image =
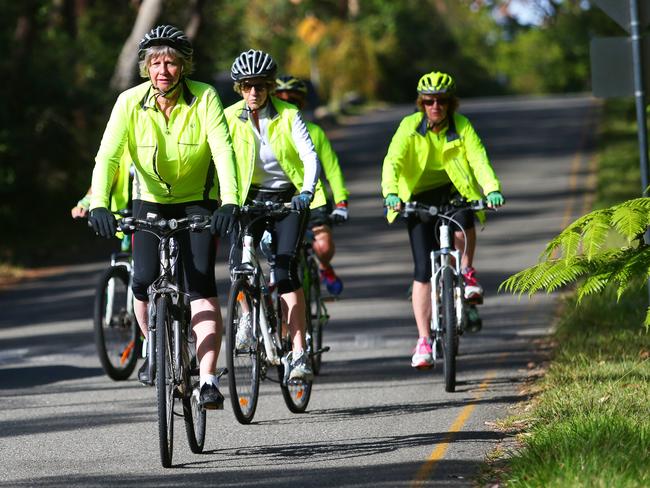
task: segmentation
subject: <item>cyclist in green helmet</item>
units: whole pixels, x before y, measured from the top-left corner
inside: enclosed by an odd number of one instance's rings
[[[415,201],[430,205],[447,204],[456,194],[468,200],[479,200],[485,197],[490,207],[499,207],[505,203],[500,183],[489,161],[485,148],[469,120],[457,112],[458,105],[455,80],[448,74],[434,71],[421,77],[417,87],[417,112],[405,117],[394,135],[383,163],[382,178],[382,190],[389,222],[394,221],[404,202]],[[414,368],[427,368],[433,365],[429,326],[431,317],[431,263],[430,254],[436,242],[434,218],[426,222],[414,216],[406,220],[414,263],[412,302],[419,337],[411,360]],[[465,296],[470,302],[482,303],[483,290],[478,282],[472,265],[476,242],[474,222],[475,216],[471,210],[460,210],[454,217],[465,231],[467,238],[467,250],[462,259],[461,267],[465,282]],[[455,230],[455,247],[464,250],[463,233]]]
[[[100,145],[92,178],[89,221],[97,234],[112,239],[116,229],[115,219],[108,207],[114,176],[126,151],[135,168],[132,190],[133,216],[141,220],[153,215],[167,219],[199,214],[212,217],[211,232],[179,233],[178,242],[190,298],[193,331],[195,335],[200,373],[200,404],[207,409],[223,409],[223,397],[218,389],[216,366],[223,328],[214,276],[215,250],[213,234],[226,234],[236,223],[239,199],[234,152],[222,105],[216,90],[212,86],[186,78],[192,71],[193,48],[189,39],[181,30],[169,25],[158,25],[145,35],[139,45],[140,75],[148,80],[120,94],[113,109]],[[147,287],[159,276],[158,238],[141,230],[133,235],[134,270],[133,285],[135,313],[143,334],[147,337]],[[149,377],[147,359],[137,375],[142,383],[152,385],[154,379]]]
[[[348,193],[338,159],[323,129],[319,126],[312,122],[306,121],[306,125],[321,162],[322,174],[329,184],[333,201],[328,197],[328,204],[316,208],[312,206],[309,224],[314,235],[313,248],[319,260],[321,281],[325,284],[329,293],[336,296],[340,295],[343,289],[343,284],[341,280],[336,274],[331,264],[335,251],[335,247],[329,222],[340,223],[348,221]],[[308,91],[307,84],[303,80],[290,75],[277,77],[276,82],[275,96],[296,106],[301,110],[305,108]]]

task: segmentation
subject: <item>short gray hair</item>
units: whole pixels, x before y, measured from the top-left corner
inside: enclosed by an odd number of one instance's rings
[[[168,55],[176,59],[181,61],[182,69],[182,75],[188,75],[192,73],[194,67],[192,57],[185,57],[177,50],[169,46],[163,45],[148,47],[143,53],[139,62],[139,73],[142,78],[149,78],[149,73],[148,68],[152,58]]]

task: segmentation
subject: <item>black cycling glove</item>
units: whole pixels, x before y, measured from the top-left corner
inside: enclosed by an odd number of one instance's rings
[[[114,237],[117,230],[116,220],[114,216],[107,208],[102,207],[98,207],[91,210],[88,220],[97,235],[107,239]]]
[[[239,207],[234,204],[224,204],[213,213],[211,221],[211,227],[210,227],[212,234],[223,236],[230,234],[234,229],[237,222],[239,211]]]

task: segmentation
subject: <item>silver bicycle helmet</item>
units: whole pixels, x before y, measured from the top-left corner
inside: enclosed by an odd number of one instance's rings
[[[235,60],[232,65],[231,72],[231,78],[237,82],[247,79],[254,78],[267,78],[274,79],[277,71],[277,66],[273,58],[268,54],[262,51],[252,49],[241,53]]]
[[[169,46],[179,51],[182,56],[186,58],[191,58],[193,54],[193,48],[191,42],[184,32],[174,26],[168,25],[159,25],[150,30],[140,42],[138,52],[141,59],[147,48],[154,46]]]

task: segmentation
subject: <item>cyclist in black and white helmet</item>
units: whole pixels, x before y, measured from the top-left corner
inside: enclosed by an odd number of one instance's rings
[[[298,249],[303,238],[309,215],[310,205],[319,206],[326,204],[324,191],[319,181],[320,163],[311,138],[300,112],[296,107],[273,96],[277,65],[268,53],[251,49],[240,54],[233,62],[231,72],[235,91],[244,98],[225,110],[237,160],[239,193],[242,203],[251,200],[290,202],[297,213],[292,213],[274,222],[277,243],[276,262],[276,279],[292,338],[291,367],[290,378],[298,380],[312,378],[311,360],[305,353],[305,300],[297,268]],[[252,339],[250,321],[242,321],[236,339],[237,347],[246,348]],[[263,229],[254,236],[258,243]],[[236,245],[234,257],[238,255]]]
[[[167,219],[199,214],[211,217],[211,232],[200,232],[179,237],[178,242],[182,261],[192,265],[182,266],[188,288],[200,373],[200,403],[206,409],[223,409],[223,398],[218,389],[216,366],[222,333],[222,322],[214,276],[215,256],[214,233],[225,234],[235,224],[239,198],[237,191],[235,157],[221,102],[213,86],[186,78],[192,70],[192,45],[185,34],[174,26],[162,25],[154,28],[144,36],[139,45],[140,75],[148,80],[120,94],[113,109],[97,154],[90,195],[90,222],[98,235],[110,239],[115,233],[115,220],[108,207],[112,187],[121,161],[125,159],[133,163],[135,173],[132,186],[133,216],[142,219],[155,215]],[[135,313],[142,332],[146,337],[148,332],[147,315],[148,287],[159,274],[158,239],[147,232],[135,231],[133,243],[134,269],[133,288]],[[152,385],[147,359],[137,375],[142,383]]]

